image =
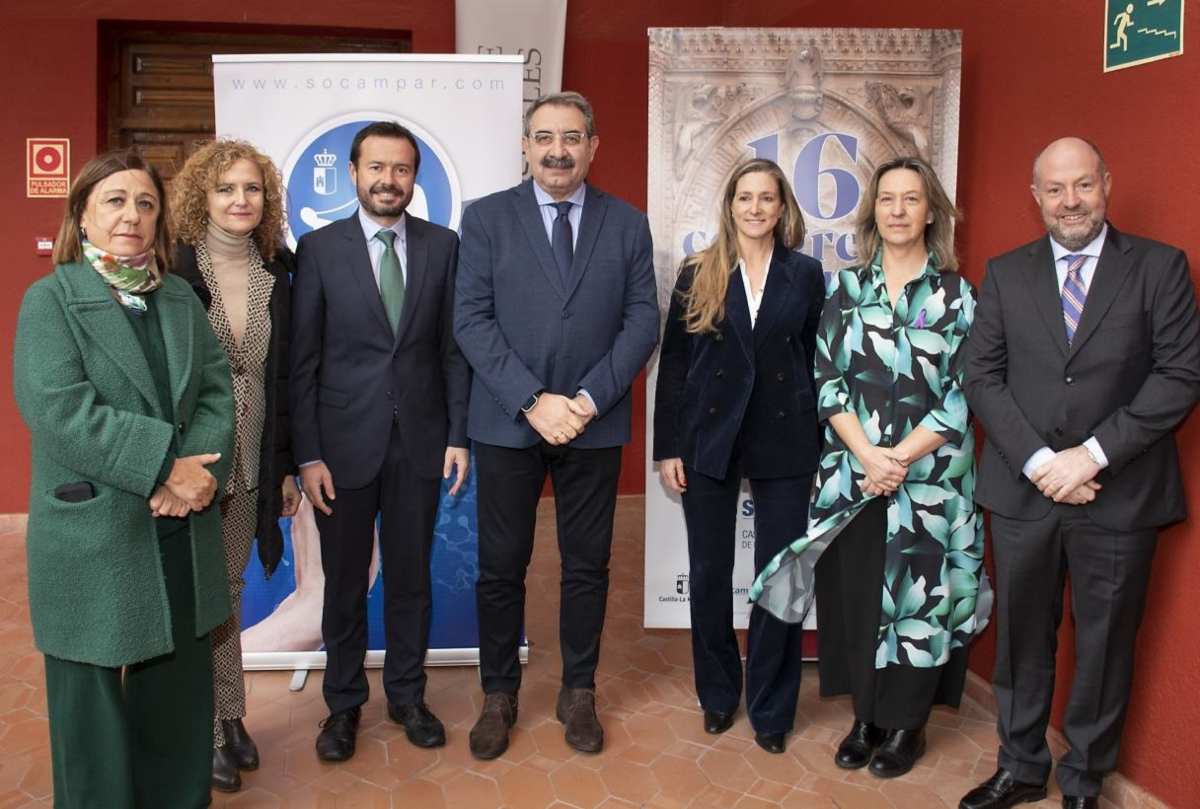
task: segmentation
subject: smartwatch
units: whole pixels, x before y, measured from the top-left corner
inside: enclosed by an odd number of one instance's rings
[[[535,407],[543,391],[538,391],[531,395],[527,401],[520,408],[522,413],[527,414]]]

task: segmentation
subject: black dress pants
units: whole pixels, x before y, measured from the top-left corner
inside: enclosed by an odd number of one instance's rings
[[[742,474],[734,464],[724,479],[711,478],[691,468],[685,468],[688,486],[682,497],[688,539],[691,631],[695,683],[701,706],[707,710],[733,714],[741,698],[742,666],[733,625],[733,573],[737,543],[735,518]],[[745,681],[747,713],[753,728],[760,733],[785,733],[793,728],[801,676],[801,625],[782,622],[756,604],[750,612]],[[754,500],[755,545],[754,568],[756,576],[777,553],[805,532],[812,476],[749,480]]]
[[[819,653],[820,694],[824,697],[852,694],[856,719],[887,729],[918,729],[924,725],[934,704],[959,705],[965,680],[968,656],[963,648],[953,650],[946,665],[931,668],[891,665],[879,670],[875,665],[880,623],[886,553],[887,499],[876,498],[862,509],[823,552],[815,568]]]
[[[325,577],[322,634],[327,656],[322,693],[331,712],[342,712],[368,701],[368,683],[363,665],[368,643],[367,596],[377,514],[383,586],[386,653],[382,681],[389,704],[409,704],[423,701],[426,678],[423,666],[427,648],[431,605],[430,555],[441,481],[417,476],[395,425],[388,438],[388,449],[378,476],[369,485],[357,489],[339,488],[334,474],[335,499],[327,502],[334,512],[329,517],[315,510]]]
[[[548,472],[554,492],[561,566],[560,639],[564,688],[593,688],[606,607],[613,525],[622,447],[583,449],[539,443],[529,448],[510,448],[475,442],[479,539],[479,575],[476,592],[480,639],[480,667],[483,692],[516,694],[522,681],[518,655],[525,610],[525,574],[531,558],[538,501]]]
[[[1075,671],[1064,719],[1064,732],[1070,747],[1058,764],[1055,776],[1064,794],[1098,796],[1104,774],[1115,769],[1134,668],[1135,639],[1142,615],[1157,537],[1156,529],[1118,533],[1095,524],[1080,507],[1060,504],[1039,520],[1014,520],[993,513],[991,523],[997,582],[997,657],[993,683],[998,704],[999,764],[1024,782],[1041,783],[1049,777],[1052,759],[1045,740],[1055,682],[1057,631],[1061,619],[1065,579],[1071,580],[1071,610],[1075,625]]]

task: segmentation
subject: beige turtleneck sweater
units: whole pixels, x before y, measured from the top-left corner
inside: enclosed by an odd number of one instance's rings
[[[275,277],[267,272],[251,238],[231,233],[210,222],[205,243],[197,248],[198,264],[213,299],[207,317],[227,355],[232,375],[236,425],[234,459],[227,491],[252,490],[258,486],[259,459],[265,416],[265,366],[272,332],[268,307]]]

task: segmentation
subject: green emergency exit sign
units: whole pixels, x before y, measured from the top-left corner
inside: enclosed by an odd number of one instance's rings
[[[1104,71],[1108,71],[1125,68],[1183,54],[1184,0],[1106,0],[1105,42],[1104,47]]]

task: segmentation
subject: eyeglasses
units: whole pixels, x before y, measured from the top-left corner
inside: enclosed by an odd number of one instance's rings
[[[573,130],[562,133],[558,135],[549,131],[541,130],[532,134],[530,138],[536,145],[544,147],[552,145],[556,140],[560,140],[564,146],[571,147],[576,147],[581,145],[587,137],[585,133]]]

